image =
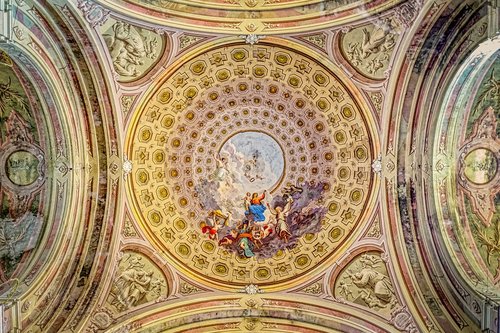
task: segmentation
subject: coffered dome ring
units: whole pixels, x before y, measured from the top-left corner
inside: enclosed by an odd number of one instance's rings
[[[135,111],[127,132],[125,151],[134,166],[127,183],[127,196],[134,216],[156,249],[179,270],[222,289],[230,289],[252,283],[275,290],[302,282],[304,275],[323,270],[342,254],[371,214],[378,181],[373,176],[370,166],[379,146],[375,123],[356,88],[335,66],[319,55],[306,55],[299,45],[269,37],[264,44],[246,45],[229,38],[218,44],[201,47],[170,67],[150,88]],[[267,190],[263,221],[245,203],[246,192],[261,194]],[[287,210],[289,200],[288,214],[283,225],[275,209]],[[267,235],[267,224],[273,230]]]

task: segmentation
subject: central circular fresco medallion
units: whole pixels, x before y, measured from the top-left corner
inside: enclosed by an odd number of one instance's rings
[[[316,60],[299,52],[275,45],[261,43],[257,46],[233,44],[204,51],[188,60],[163,79],[138,111],[128,134],[127,151],[134,165],[127,191],[134,215],[158,251],[184,272],[222,288],[253,283],[263,286],[284,283],[288,285],[319,265],[328,265],[343,253],[339,250],[370,213],[369,204],[373,183],[370,166],[373,158],[372,139],[368,118],[353,99],[351,93],[335,74]]]
[[[252,192],[260,192],[273,189],[278,185],[283,176],[285,162],[282,149],[274,138],[269,135],[262,132],[243,132],[236,134],[224,143],[218,155],[218,169],[215,177],[219,180],[224,180],[240,193],[245,191]]]

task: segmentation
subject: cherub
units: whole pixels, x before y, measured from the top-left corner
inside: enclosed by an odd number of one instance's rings
[[[200,223],[201,230],[202,228],[202,233],[207,234],[208,234],[209,239],[214,240],[218,240],[218,230],[219,230],[221,226],[220,225],[216,223],[213,225],[208,225],[205,220]]]
[[[230,217],[230,214],[225,215],[219,210],[215,210],[210,212],[208,218],[200,223],[200,226],[203,234],[208,234],[209,239],[218,240],[218,230],[224,226],[228,225],[228,221]]]
[[[348,297],[353,295],[352,291],[348,288],[353,284],[347,283],[344,281],[340,281],[338,288],[338,291],[339,295],[343,295],[346,300],[347,300],[350,298]]]
[[[238,235],[238,230],[234,229],[233,228],[230,232],[230,234],[225,236],[219,241],[219,245],[222,246],[227,246],[232,244],[237,241]]]

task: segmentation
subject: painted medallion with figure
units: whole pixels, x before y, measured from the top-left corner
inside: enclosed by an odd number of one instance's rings
[[[324,183],[306,182],[297,185],[287,184],[281,186],[280,182],[283,177],[284,163],[283,151],[279,145],[270,135],[260,132],[250,131],[236,134],[227,141],[216,156],[216,169],[209,179],[204,179],[196,188],[202,209],[208,213],[200,223],[201,230],[209,239],[217,241],[218,245],[245,257],[270,258],[279,250],[294,248],[299,237],[307,233],[317,233],[321,227],[321,221],[327,210],[320,205],[324,189]]]

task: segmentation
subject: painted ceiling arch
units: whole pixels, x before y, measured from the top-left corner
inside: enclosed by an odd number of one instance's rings
[[[174,332],[205,331],[235,332],[240,331],[273,331],[284,332],[305,330],[307,332],[329,332],[333,331],[346,332],[366,332],[391,331],[391,326],[378,318],[362,311],[353,310],[349,313],[345,313],[342,307],[332,307],[326,303],[313,298],[302,300],[299,308],[291,296],[268,296],[252,294],[238,297],[230,297],[226,294],[214,294],[210,301],[199,299],[189,304],[185,302],[173,302],[168,306],[164,306],[155,310],[147,316],[127,318],[126,328],[140,332],[161,332],[167,330]],[[220,314],[220,306],[231,304],[231,308],[227,314]],[[120,326],[111,326],[108,331],[113,332],[120,331]],[[405,326],[408,318],[403,316],[400,325]],[[197,308],[204,309],[200,311],[191,311]],[[268,314],[262,317],[262,313]],[[348,319],[353,317],[357,320]]]
[[[14,16],[19,25],[15,29],[9,28],[9,34],[16,36],[18,42],[2,44],[2,53],[14,68],[19,68],[17,76],[25,82],[25,87],[32,86],[29,104],[31,114],[22,114],[7,135],[7,142],[13,141],[13,148],[2,149],[2,177],[7,177],[12,184],[2,181],[2,190],[28,193],[32,196],[40,196],[47,187],[41,201],[34,201],[27,208],[31,210],[39,204],[41,208],[38,218],[40,234],[30,233],[31,243],[25,244],[7,235],[4,245],[28,254],[5,285],[12,287],[2,294],[2,311],[8,319],[2,328],[6,331],[14,331],[22,325],[23,330],[59,331],[71,312],[85,309],[84,295],[90,290],[86,281],[90,273],[95,280],[102,274],[103,263],[98,260],[102,247],[106,246],[107,223],[115,218],[105,210],[113,206],[117,193],[106,170],[109,163],[113,163],[113,141],[116,155],[116,133],[113,129],[109,105],[103,97],[105,90],[97,88],[94,79],[100,75],[99,71],[90,73],[87,61],[95,56],[72,45],[67,25],[60,20],[60,16],[46,13],[51,7],[41,6],[37,16],[27,15],[21,8]],[[44,161],[43,177],[31,183],[25,180],[30,174],[30,158],[26,159],[26,153],[32,153],[35,147],[42,151],[34,157]],[[9,216],[2,216],[2,227],[7,227],[12,232],[30,230],[19,223],[22,219],[14,220],[15,230],[9,224]],[[10,205],[9,211],[23,213],[22,196],[17,195],[18,202],[3,203]],[[24,158],[24,163],[13,164],[23,173],[16,176],[16,168],[8,169],[11,156]],[[38,130],[43,144],[32,143],[33,133]],[[23,307],[13,306],[13,301],[18,302],[22,297]],[[26,122],[34,123],[27,132]],[[16,106],[11,112],[22,110]]]
[[[9,81],[24,87],[16,90],[33,112],[1,121],[0,194],[4,198],[0,229],[8,223],[22,223],[16,191],[43,198],[30,204],[43,219],[39,235],[26,228],[33,242],[18,242],[17,269],[8,268],[1,256],[0,310],[4,332],[207,332],[211,331],[356,332],[497,332],[496,265],[495,230],[495,203],[477,201],[498,188],[498,156],[496,131],[488,130],[499,116],[494,97],[495,60],[484,57],[467,67],[480,43],[497,35],[498,7],[482,1],[321,1],[162,1],[23,0],[1,9],[0,45],[7,70],[0,72],[0,88],[6,91]],[[32,124],[35,141],[12,144],[24,131],[23,121]],[[459,225],[461,211],[475,215],[462,230]],[[10,115],[22,109],[9,101]],[[443,213],[456,214],[451,227]],[[471,220],[478,218],[484,228],[479,230]]]
[[[157,25],[160,30],[162,26],[175,27],[188,30],[202,32],[208,28],[214,32],[232,35],[245,34],[257,35],[262,34],[266,35],[309,31],[353,22],[360,10],[368,12],[375,15],[386,9],[394,6],[402,1],[374,0],[310,1],[237,0],[191,1],[136,0],[125,0],[115,1],[101,0],[97,2],[105,8],[124,15],[129,16],[131,12],[140,14],[149,23]]]
[[[452,162],[449,169],[443,168],[450,181],[456,182],[453,192],[458,201],[447,202],[448,208],[444,208],[441,202],[437,202],[438,210],[443,215],[439,218],[443,221],[452,221],[454,231],[451,234],[451,228],[444,228],[449,235],[442,236],[449,239],[450,244],[457,244],[459,249],[457,259],[457,266],[462,266],[472,284],[482,284],[489,286],[491,294],[495,294],[498,271],[495,247],[498,239],[494,231],[498,222],[498,168],[496,157],[499,153],[498,131],[497,120],[498,116],[497,107],[498,101],[495,96],[495,85],[499,84],[495,76],[500,64],[497,50],[500,44],[495,40],[488,40],[479,46],[470,57],[470,61],[465,63],[463,69],[457,76],[458,83],[451,87],[452,95],[445,107],[455,112],[464,112],[449,115],[449,125],[443,125],[439,128],[442,138],[446,137],[446,141],[442,139],[434,149],[436,155],[447,154]],[[440,189],[434,196],[442,196],[453,188],[450,183],[445,186],[442,173],[435,178],[435,187]],[[455,116],[466,121],[460,121],[461,126],[454,122]],[[453,131],[456,135],[444,134]]]
[[[47,160],[51,154],[50,143],[45,142],[45,138],[49,137],[47,126],[43,119],[37,118],[33,111],[40,103],[36,95],[28,95],[28,91],[33,94],[33,89],[19,68],[11,60],[6,53],[2,52],[2,92],[3,96],[1,108],[2,124],[2,169],[0,174],[2,178],[2,202],[4,221],[2,225],[2,283],[12,280],[19,274],[29,252],[35,248],[41,233],[42,226],[48,222],[42,217],[48,213],[43,211],[43,203],[50,194],[51,185],[47,181]]]
[[[443,10],[435,22],[428,22],[429,31],[446,33],[449,38],[440,46],[430,35],[422,37],[424,46],[419,52],[409,55],[415,60],[414,67],[400,79],[408,82],[404,96],[395,98],[395,112],[400,118],[391,121],[399,125],[389,125],[397,132],[398,142],[394,147],[391,141],[386,149],[391,155],[397,150],[398,180],[394,194],[388,196],[397,199],[400,223],[404,231],[400,245],[408,250],[408,260],[412,267],[411,272],[421,289],[432,312],[439,318],[445,315],[435,304],[437,299],[445,304],[452,321],[462,330],[473,329],[462,319],[467,316],[481,326],[493,325],[496,305],[491,309],[485,304],[497,304],[496,296],[487,290],[492,288],[481,286],[489,283],[487,279],[472,280],[469,274],[474,275],[473,270],[463,268],[469,265],[477,267],[476,259],[471,260],[470,252],[475,251],[473,244],[454,238],[464,236],[450,231],[460,229],[465,220],[460,216],[456,194],[444,191],[445,184],[459,175],[459,160],[455,159],[457,146],[451,147],[458,137],[465,138],[463,122],[469,109],[460,108],[456,103],[459,90],[466,91],[462,75],[473,58],[485,51],[484,46],[491,51],[492,41],[483,43],[488,37],[495,39],[496,29],[491,32],[485,16],[487,9],[476,3],[470,6],[434,7],[437,12]],[[463,94],[464,100],[473,101],[481,80],[475,80],[476,87]],[[452,298],[460,299],[461,307],[454,306]],[[443,25],[442,17],[448,15],[452,17]],[[443,171],[452,178],[443,181]],[[483,301],[486,293],[491,297],[491,301]],[[446,134],[440,131],[441,125],[448,130]],[[456,215],[443,218],[443,213]],[[457,105],[456,112],[453,116],[451,111]]]

